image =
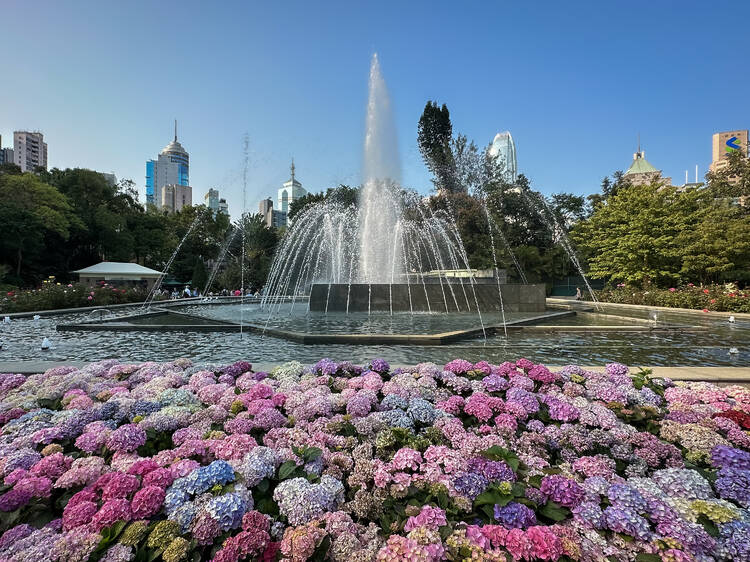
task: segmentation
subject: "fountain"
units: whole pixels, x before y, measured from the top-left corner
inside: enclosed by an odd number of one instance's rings
[[[494,277],[478,280],[470,267],[467,254],[452,216],[446,211],[433,212],[418,198],[412,197],[399,186],[400,168],[395,127],[390,99],[376,53],[371,60],[363,158],[363,184],[358,208],[348,207],[326,201],[307,208],[297,217],[280,244],[272,265],[262,303],[272,314],[288,296],[294,301],[309,294],[308,309],[314,312],[389,312],[475,312],[481,317],[483,311],[543,312],[545,305],[544,285],[501,285],[495,269]]]

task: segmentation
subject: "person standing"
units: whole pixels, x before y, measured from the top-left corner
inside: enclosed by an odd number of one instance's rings
[[[583,300],[583,295],[580,287],[577,287],[576,290],[575,300],[579,301]]]

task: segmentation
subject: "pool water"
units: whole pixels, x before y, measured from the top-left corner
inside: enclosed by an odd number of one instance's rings
[[[10,324],[0,324],[0,339],[3,343],[0,361],[26,360],[89,361],[110,358],[126,361],[165,361],[186,356],[198,363],[225,363],[241,359],[265,363],[277,363],[293,360],[312,362],[324,357],[361,362],[383,356],[396,365],[428,361],[442,363],[458,357],[474,361],[482,359],[497,362],[525,357],[533,361],[554,365],[570,364],[595,365],[616,361],[631,365],[674,366],[750,366],[750,322],[740,321],[734,324],[698,315],[661,314],[658,322],[706,326],[707,330],[698,332],[615,332],[598,333],[509,331],[507,337],[501,335],[460,341],[442,346],[392,345],[308,345],[250,333],[173,332],[119,332],[85,331],[57,332],[56,324],[76,323],[92,319],[89,312],[42,317],[37,321],[26,319],[13,320]],[[351,333],[390,330],[400,333],[430,333],[478,327],[477,315],[374,315],[368,318],[357,315],[307,315],[301,306],[299,312],[271,317],[256,305],[247,305],[242,313],[246,321],[299,331]],[[552,321],[559,325],[623,325],[629,322],[621,316],[587,315]],[[217,318],[227,315],[235,320],[239,305],[180,307],[180,311]],[[498,325],[498,315],[483,315],[485,325]],[[48,351],[40,351],[43,337],[49,337],[54,347]],[[650,318],[646,312],[639,315],[642,320]],[[730,348],[737,348],[738,353],[729,353]]]

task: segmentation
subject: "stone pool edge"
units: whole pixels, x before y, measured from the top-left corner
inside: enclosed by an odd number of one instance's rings
[[[673,367],[659,366],[645,366],[631,365],[631,370],[650,369],[653,377],[663,377],[670,378],[676,381],[688,381],[693,382],[702,381],[714,383],[729,383],[750,384],[750,367],[704,367],[682,366]],[[94,362],[68,361],[0,361],[0,373],[37,374],[58,366],[70,366],[81,367]],[[258,371],[269,371],[281,363],[262,363],[253,363],[253,370]],[[587,370],[602,370],[605,365],[583,366]],[[552,371],[560,370],[564,365],[547,365]],[[121,363],[129,363],[122,359]],[[395,368],[399,365],[391,365]]]

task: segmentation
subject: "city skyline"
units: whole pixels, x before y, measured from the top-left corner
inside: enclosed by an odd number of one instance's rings
[[[734,92],[746,90],[750,77],[733,71],[732,57],[725,56],[724,16],[700,2],[684,2],[679,13],[659,5],[650,7],[648,20],[627,6],[603,6],[593,2],[535,10],[520,6],[470,6],[460,14],[448,4],[385,5],[374,13],[337,1],[320,8],[292,2],[291,19],[279,7],[233,4],[199,19],[192,17],[200,4],[187,2],[177,14],[169,2],[150,8],[146,21],[138,9],[82,2],[66,7],[43,1],[35,20],[40,40],[29,46],[23,62],[10,58],[8,74],[35,86],[20,96],[9,97],[0,108],[0,135],[11,139],[14,130],[41,130],[50,146],[49,167],[82,167],[109,172],[134,181],[145,201],[143,164],[168,142],[174,118],[180,121],[180,139],[191,153],[191,184],[198,194],[217,186],[226,197],[235,217],[242,205],[242,138],[246,131],[250,137],[247,209],[252,209],[284,180],[292,154],[310,192],[317,192],[341,183],[359,185],[369,57],[377,50],[392,97],[403,169],[403,184],[426,194],[432,186],[416,145],[416,125],[427,99],[449,105],[454,129],[485,147],[498,131],[510,130],[518,148],[519,172],[531,178],[533,187],[547,194],[564,191],[585,194],[596,191],[603,176],[628,167],[639,133],[650,160],[668,176],[681,178],[697,164],[702,177],[711,162],[711,137],[716,132],[747,128],[750,115],[712,86],[711,76],[732,73]],[[159,67],[161,79],[144,88],[143,69],[157,55],[175,47],[172,36],[158,33],[160,23],[173,17],[190,41],[180,41],[181,65]],[[21,37],[29,8],[18,0],[5,6],[0,28],[8,46]],[[305,49],[274,41],[281,30],[307,39]],[[513,55],[497,65],[500,43],[514,46]],[[733,19],[740,21],[750,7],[737,4]],[[131,29],[150,37],[146,42],[133,42]],[[701,29],[701,39],[687,40],[687,29]],[[441,42],[446,27],[459,41]],[[63,24],[71,31],[64,38],[53,31]],[[58,66],[63,56],[70,62],[63,75]],[[663,44],[679,44],[679,49],[664,49]],[[574,63],[586,59],[585,69]]]

